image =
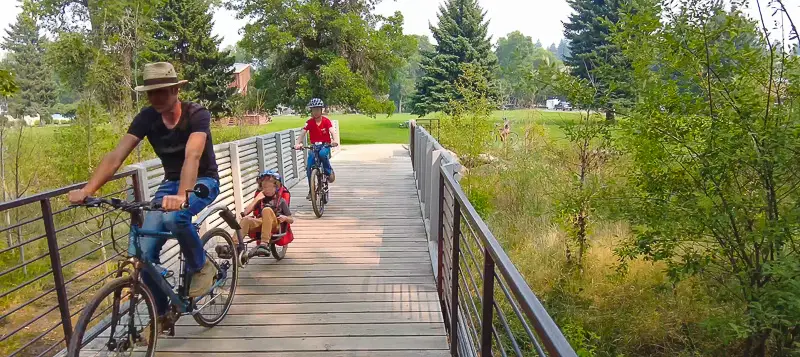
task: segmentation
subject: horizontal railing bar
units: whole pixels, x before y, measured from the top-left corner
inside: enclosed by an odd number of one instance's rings
[[[62,251],[76,244],[84,241],[89,239],[89,237],[95,236],[109,230],[113,230],[113,228],[119,225],[127,223],[125,221],[120,221],[98,230],[87,234],[82,237],[72,241],[65,245],[66,246],[59,247],[59,251]],[[61,267],[65,267],[70,264],[65,264]]]
[[[31,243],[46,237],[46,234],[43,234],[28,240],[24,242],[18,243],[16,244],[3,249],[4,250],[0,250],[0,255],[1,255],[9,251],[16,249],[20,247]],[[1,274],[0,274],[1,277],[3,275]]]
[[[2,227],[4,228],[0,229],[0,233],[3,233],[8,231],[9,230],[17,228],[37,221],[42,219],[41,215],[36,217],[32,218],[19,222],[16,223],[7,227]]]
[[[47,349],[39,354],[37,357],[41,357],[47,355],[54,348],[60,345],[65,342],[65,339],[63,337],[62,339],[53,344]]]
[[[86,185],[86,181],[52,190],[28,196],[5,202],[0,203],[0,212],[25,205],[65,194],[75,189],[79,189]],[[128,170],[114,175],[109,181],[111,181],[135,175],[135,170]]]
[[[13,308],[9,311],[0,316],[0,321],[2,321],[9,316],[15,312],[20,310],[28,306],[34,302],[34,301],[38,300],[47,295],[54,292],[56,288],[50,288],[42,293],[20,304]]]
[[[33,343],[37,342],[45,336],[61,325],[60,319],[57,323],[38,336],[27,343],[15,351],[10,354],[9,357],[11,357],[17,355],[17,354],[31,346]]]
[[[46,315],[54,311],[59,308],[58,303],[37,316],[29,320],[25,323],[19,326],[15,329],[0,338],[0,342],[2,342],[34,323]]]
[[[46,277],[51,274],[53,270],[52,269],[48,271],[22,284],[14,288],[7,292],[0,294],[0,299],[1,299],[12,293],[17,291],[33,283]],[[49,255],[44,255],[47,256]]]
[[[114,239],[112,239],[112,240],[96,248],[95,249],[85,253],[78,257],[62,265],[62,269],[86,257],[110,245],[114,243]]]
[[[486,249],[491,255],[500,273],[509,283],[510,288],[518,298],[520,304],[533,323],[536,330],[543,339],[545,346],[550,353],[561,356],[576,356],[574,351],[555,323],[525,281],[497,240],[477,213],[456,181],[452,174],[443,167],[439,169],[446,185],[455,193],[456,200],[460,203],[462,211],[467,213],[463,216],[477,228]]]
[[[56,229],[55,233],[59,233],[79,225],[108,214],[114,212],[118,212],[118,211],[114,209],[110,209],[102,212],[101,213],[94,216],[88,218],[82,221],[76,222],[66,226],[59,228]]]
[[[49,256],[49,251],[48,253],[44,253],[34,258],[28,259],[26,259],[26,261],[15,266],[7,269],[2,272],[0,272],[0,277],[2,277],[19,269],[28,266],[32,263]],[[52,272],[52,270],[49,271]]]
[[[496,275],[498,284],[506,297],[514,312],[517,317],[520,321],[528,336],[533,342],[535,346],[538,350],[541,350],[541,346],[538,344],[536,336],[531,329],[524,315],[520,309],[516,301],[512,296],[509,291],[507,285],[501,276]],[[545,355],[542,350],[540,353],[543,357]]]
[[[508,335],[517,356],[523,356],[519,345],[509,325],[504,313],[500,308],[496,301],[494,301],[493,306],[502,325]]]

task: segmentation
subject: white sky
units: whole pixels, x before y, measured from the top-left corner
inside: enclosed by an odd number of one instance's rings
[[[558,42],[563,36],[562,21],[566,21],[571,11],[566,0],[478,0],[486,11],[490,24],[489,29],[494,41],[517,29],[535,40],[539,39],[545,47]],[[436,24],[439,4],[445,0],[385,0],[376,8],[379,14],[390,15],[400,10],[405,16],[405,33],[431,36],[428,24]],[[222,47],[236,43],[241,37],[240,30],[245,22],[236,19],[234,13],[223,9],[218,9],[214,17],[215,22],[214,33],[223,37]],[[5,30],[15,19],[20,10],[18,0],[0,0],[0,36],[5,35]],[[800,26],[800,0],[784,0],[797,25]],[[757,15],[755,8],[755,0],[751,0],[751,15]],[[769,0],[761,0],[762,6],[766,7]],[[771,11],[765,11],[765,16],[771,15]]]

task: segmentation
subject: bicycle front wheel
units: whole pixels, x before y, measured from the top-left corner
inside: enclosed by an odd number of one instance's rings
[[[227,252],[236,252],[233,240],[230,234],[222,228],[214,228],[203,235],[202,240],[206,254],[206,258],[211,260],[218,269],[218,274],[215,278],[215,284],[220,284],[209,293],[196,302],[198,312],[192,316],[199,325],[206,327],[213,327],[220,323],[227,314],[232,304],[238,280],[238,265],[236,254],[223,254]],[[222,256],[217,252],[222,252]]]
[[[141,355],[147,357],[154,356],[158,336],[156,310],[153,296],[144,284],[129,277],[122,277],[113,280],[101,288],[86,306],[76,324],[69,344],[68,357],[89,356],[118,356]]]
[[[321,218],[324,212],[324,208],[325,202],[324,203],[323,181],[322,183],[323,177],[318,168],[313,168],[311,174],[311,185],[310,189],[311,193],[312,208],[317,218]]]

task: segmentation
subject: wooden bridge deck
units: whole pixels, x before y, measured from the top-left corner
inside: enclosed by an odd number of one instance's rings
[[[290,245],[285,261],[260,258],[242,270],[233,307],[221,325],[211,329],[201,328],[191,319],[181,319],[174,338],[159,338],[158,356],[207,356],[224,354],[263,357],[283,356],[332,357],[336,356],[419,357],[448,356],[448,345],[436,292],[424,228],[408,153],[399,145],[348,146],[332,160],[338,180],[331,187],[331,202],[322,219],[315,219],[309,202],[305,200],[307,185],[301,184],[293,188],[292,210],[297,220],[293,227],[297,239]]]

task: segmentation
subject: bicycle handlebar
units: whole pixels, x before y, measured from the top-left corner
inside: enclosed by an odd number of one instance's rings
[[[74,207],[98,207],[102,205],[107,205],[117,209],[125,211],[130,213],[141,210],[146,211],[165,211],[160,204],[156,204],[149,202],[130,202],[119,199],[110,199],[91,197],[87,197],[83,203],[70,205]],[[202,184],[198,184],[192,189],[185,190],[186,199],[182,206],[182,210],[188,208],[189,204],[189,195],[192,193],[201,198],[207,198],[209,194],[209,188]]]
[[[309,150],[313,150],[317,148],[318,147],[328,148],[332,148],[333,147],[331,144],[327,143],[323,143],[323,144],[307,146],[303,146],[299,149],[295,149],[297,150],[301,150],[304,149]]]

